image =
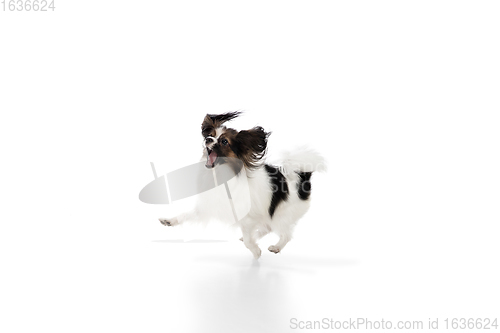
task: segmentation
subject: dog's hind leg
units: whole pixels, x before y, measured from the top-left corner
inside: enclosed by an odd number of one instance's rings
[[[276,254],[279,253],[292,238],[292,237],[294,226],[293,224],[288,224],[286,225],[282,225],[278,228],[273,228],[273,232],[275,232],[280,237],[278,242],[274,245],[272,245],[267,249],[271,252],[272,252]]]
[[[271,232],[271,228],[270,227],[266,225],[267,226],[259,226],[257,230],[254,232],[255,236],[254,237],[256,241],[265,236]],[[240,240],[243,241],[243,237],[241,237]]]

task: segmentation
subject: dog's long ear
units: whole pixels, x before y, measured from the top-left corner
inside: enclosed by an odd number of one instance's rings
[[[240,131],[233,140],[231,147],[235,153],[245,164],[249,168],[254,168],[258,166],[258,162],[265,156],[267,149],[267,139],[271,133],[266,133],[262,127],[258,126],[248,130]]]
[[[242,112],[238,111],[216,115],[214,114],[207,114],[205,117],[201,127],[202,127],[202,135],[205,136],[209,135],[213,130],[219,127],[224,123],[233,119],[239,116]]]
[[[210,135],[213,131],[215,129],[213,120],[212,120],[208,114],[207,114],[204,119],[201,126],[202,134],[203,137],[206,137]]]

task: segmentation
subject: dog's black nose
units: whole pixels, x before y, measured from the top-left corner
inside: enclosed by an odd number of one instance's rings
[[[208,144],[214,141],[214,139],[209,137],[207,137],[205,141],[205,144]]]

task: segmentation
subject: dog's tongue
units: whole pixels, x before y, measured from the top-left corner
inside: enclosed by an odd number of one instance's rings
[[[212,167],[214,164],[217,157],[217,156],[216,152],[212,150],[210,154],[208,155],[207,160],[207,166]]]

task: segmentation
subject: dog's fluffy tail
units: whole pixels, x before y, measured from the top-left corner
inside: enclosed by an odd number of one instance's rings
[[[310,148],[304,146],[293,150],[285,152],[281,156],[281,167],[282,171],[286,176],[295,172],[327,172],[327,164],[324,158],[316,151]]]

